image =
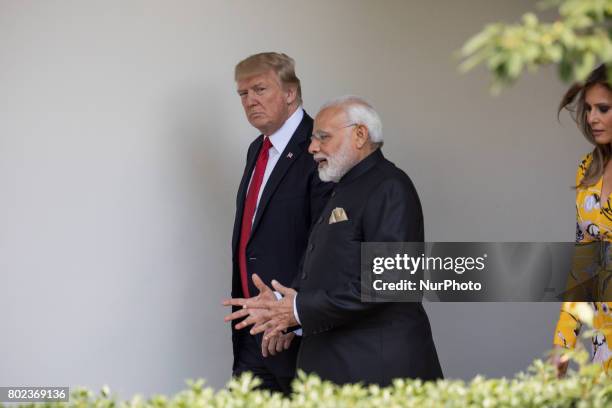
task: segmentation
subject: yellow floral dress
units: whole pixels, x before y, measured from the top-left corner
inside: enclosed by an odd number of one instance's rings
[[[608,257],[612,250],[610,244],[612,240],[612,202],[610,197],[606,198],[602,206],[601,194],[603,182],[603,176],[596,184],[586,187],[577,188],[576,193],[576,243],[581,244],[595,243],[600,242],[605,248],[605,252]],[[612,363],[612,346],[606,339],[612,339],[612,302],[592,302],[587,304],[593,309],[593,326],[595,333],[592,339],[592,353],[593,361],[601,363],[607,373]],[[555,331],[554,344],[568,348],[574,348],[581,326],[577,311],[580,305],[575,302],[564,302],[561,308],[560,316]],[[576,176],[576,186],[580,183],[592,160],[592,155],[588,154],[582,160],[578,168]],[[612,270],[612,263],[603,269]],[[606,286],[609,279],[605,279]]]

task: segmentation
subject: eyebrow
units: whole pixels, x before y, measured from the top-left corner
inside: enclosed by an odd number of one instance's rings
[[[261,82],[257,82],[251,86],[240,89],[237,89],[237,91],[238,93],[243,92],[256,87],[261,87],[265,86],[265,84]]]

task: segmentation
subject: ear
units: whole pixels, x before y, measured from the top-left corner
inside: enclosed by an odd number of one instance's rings
[[[369,142],[369,133],[368,128],[364,125],[360,124],[355,127],[355,132],[354,130],[355,137],[356,148],[361,149]]]
[[[285,94],[285,97],[287,105],[293,105],[297,98],[297,87],[293,86],[286,86],[284,90]]]

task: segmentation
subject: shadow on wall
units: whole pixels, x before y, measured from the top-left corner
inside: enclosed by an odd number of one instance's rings
[[[169,126],[168,134],[174,155],[175,179],[180,185],[184,211],[179,215],[183,231],[181,244],[185,249],[182,253],[188,258],[181,263],[189,265],[177,279],[182,279],[181,292],[178,296],[182,313],[176,324],[177,338],[176,351],[180,358],[176,369],[182,379],[203,377],[214,387],[224,386],[231,375],[231,337],[229,326],[222,321],[226,311],[221,305],[221,299],[230,295],[231,277],[231,237],[235,207],[235,193],[242,170],[233,168],[230,164],[237,153],[228,137],[227,122],[218,119],[232,116],[219,102],[224,100],[221,88],[213,86],[204,86],[200,83],[186,85],[168,98]],[[215,254],[211,259],[207,254]]]

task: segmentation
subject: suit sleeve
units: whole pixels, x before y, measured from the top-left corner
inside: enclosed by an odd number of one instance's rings
[[[330,198],[333,187],[333,183],[321,181],[317,173],[316,166],[315,166],[311,175],[309,189],[309,204],[310,230],[317,220],[326,204]],[[300,273],[297,273],[291,285],[293,288],[298,289],[301,281],[300,277]],[[301,272],[303,266],[304,254],[301,254],[298,270]]]
[[[423,221],[420,203],[415,190],[409,180],[390,179],[382,183],[368,199],[362,221],[364,242],[394,242],[415,241],[419,242],[423,240]],[[360,271],[356,270],[349,281],[344,285],[332,290],[316,290],[300,291],[297,296],[296,307],[306,336],[329,330],[342,325],[356,321],[365,317],[370,313],[386,304],[381,302],[373,303],[361,303],[361,280]]]

